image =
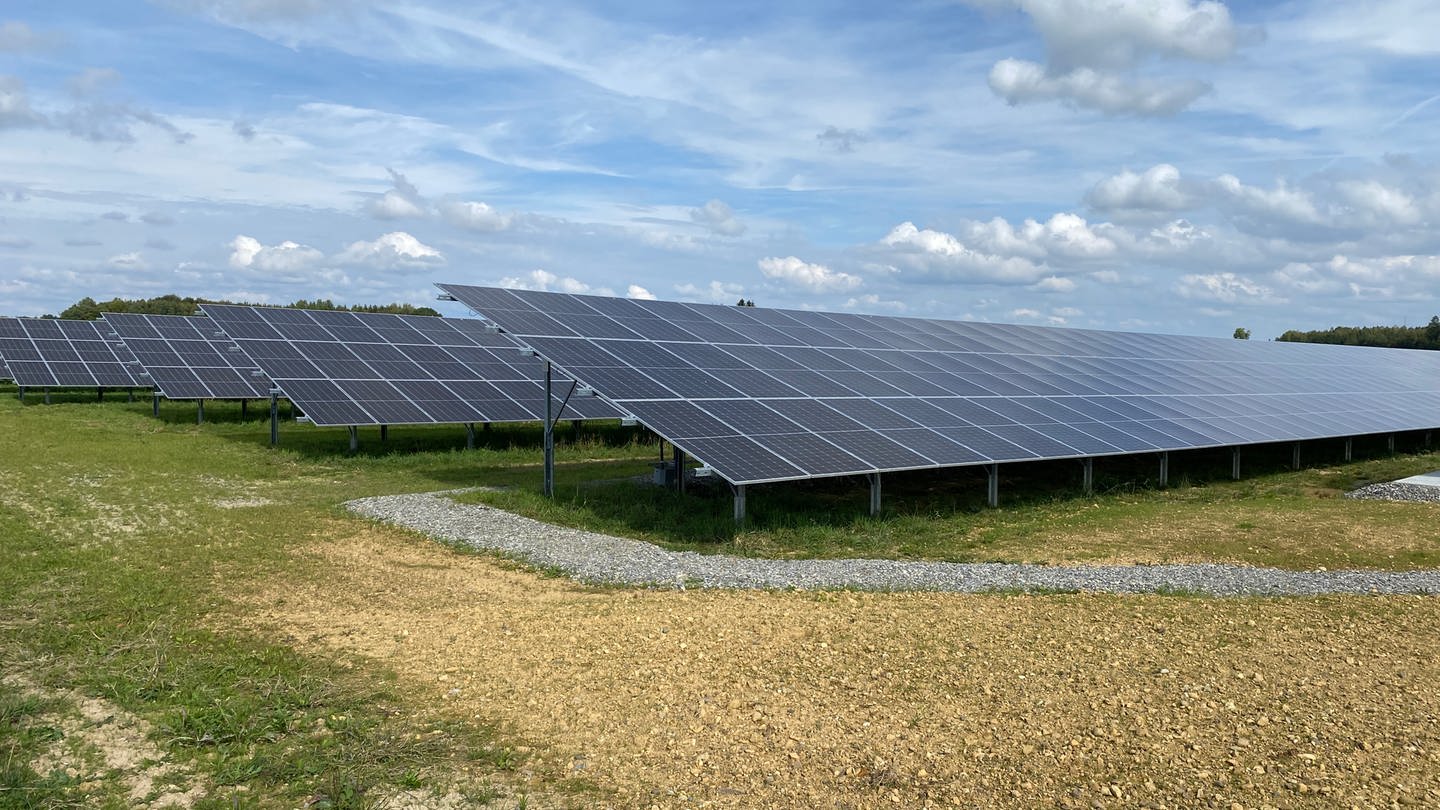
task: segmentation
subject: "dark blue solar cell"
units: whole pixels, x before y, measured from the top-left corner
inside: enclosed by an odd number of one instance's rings
[[[802,469],[809,476],[821,476],[874,471],[874,467],[833,443],[814,433],[805,432],[790,434],[767,434],[754,437],[755,441],[771,453]]]

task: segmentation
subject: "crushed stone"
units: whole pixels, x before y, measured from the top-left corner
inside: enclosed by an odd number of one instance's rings
[[[785,590],[850,589],[884,591],[992,592],[1003,591],[1065,591],[1125,593],[1185,593],[1226,597],[1343,594],[1440,594],[1440,571],[1317,570],[1299,571],[1216,563],[1192,564],[1063,566],[999,563],[963,563],[869,559],[771,560],[666,550],[652,543],[552,525],[479,504],[460,504],[442,492],[361,498],[345,504],[355,514],[408,528],[446,541],[509,556],[535,566],[556,569],[583,583],[675,588],[723,588]]]

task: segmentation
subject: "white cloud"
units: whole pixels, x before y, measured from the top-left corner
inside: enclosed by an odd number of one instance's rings
[[[1360,213],[1370,219],[1401,225],[1413,225],[1420,222],[1422,215],[1414,199],[1402,190],[1393,188],[1373,179],[1344,181],[1337,184],[1337,189],[1343,199]]]
[[[541,291],[552,291],[576,294],[613,295],[612,291],[605,287],[594,287],[573,277],[562,277],[542,269],[537,269],[521,277],[506,277],[501,279],[500,286],[505,288]]]
[[[850,290],[858,287],[864,282],[857,276],[832,270],[824,265],[804,262],[796,256],[783,257],[769,257],[760,259],[757,263],[762,273],[768,278],[819,292]]]
[[[1241,212],[1266,220],[1275,220],[1302,225],[1324,225],[1328,220],[1319,210],[1309,193],[1302,189],[1291,188],[1282,178],[1272,190],[1246,185],[1233,175],[1225,174],[1214,179],[1212,186],[1220,197]]]
[[[1041,268],[1027,258],[986,253],[969,248],[951,234],[929,229],[919,229],[910,221],[896,226],[878,243],[878,247],[888,253],[889,263],[923,278],[931,277],[949,280],[981,280],[1019,282],[1030,282],[1044,274]],[[1004,229],[994,228],[996,239],[1004,237]]]
[[[712,281],[702,288],[692,283],[676,284],[673,289],[685,299],[698,300],[714,303],[733,303],[735,299],[743,295],[744,289],[742,285],[717,281]]]
[[[1230,58],[1247,33],[1235,27],[1224,4],[1210,0],[1152,0],[1124,3],[1111,0],[971,0],[972,4],[994,8],[1014,8],[1030,16],[1046,45],[1047,65],[1012,58],[999,61],[992,68],[988,81],[993,91],[1011,104],[1055,100],[1112,114],[1164,115],[1176,113],[1210,90],[1207,83],[1194,79],[1145,79],[1135,75],[1145,61],[1159,58],[1214,62]]]
[[[441,206],[441,214],[450,224],[471,230],[490,233],[504,231],[513,225],[514,218],[512,214],[502,213],[484,202],[448,202]]]
[[[385,234],[372,241],[356,241],[335,257],[335,261],[340,264],[360,264],[378,268],[387,268],[429,265],[443,263],[445,258],[438,250],[422,243],[409,233],[398,231]]]
[[[883,309],[898,312],[905,312],[909,308],[905,302],[898,300],[883,299],[878,294],[867,294],[850,298],[845,302],[844,307],[848,309],[861,309],[870,310]]]
[[[107,263],[112,267],[124,270],[143,270],[148,268],[148,264],[144,260],[139,252],[131,252],[112,256],[107,259]]]
[[[1049,276],[1030,286],[1034,291],[1045,293],[1066,293],[1073,292],[1077,286],[1076,282],[1071,279],[1057,276]]]
[[[630,284],[627,289],[626,297],[631,299],[646,300],[656,300],[656,296],[644,287],[636,284]]]
[[[721,236],[734,237],[742,235],[746,229],[746,225],[738,220],[730,206],[717,199],[712,199],[699,208],[690,209],[690,217],[694,222]]]
[[[1179,170],[1171,164],[1160,163],[1139,174],[1127,170],[1098,182],[1086,196],[1086,201],[1091,207],[1101,210],[1172,211],[1183,209],[1191,204],[1191,198],[1181,186],[1182,180]]]
[[[393,169],[386,168],[392,179],[392,187],[379,197],[369,201],[365,209],[376,219],[388,220],[425,217],[428,213],[428,205],[416,186],[403,175]]]
[[[1058,75],[1051,75],[1039,64],[1025,60],[1004,59],[993,66],[988,78],[990,89],[1013,105],[1045,101],[1061,101],[1077,107],[1095,109],[1108,114],[1171,115],[1187,107],[1211,89],[1207,83],[1195,80],[1166,83],[1128,79],[1116,74],[1083,67]]]
[[[317,249],[288,240],[272,246],[267,246],[251,236],[237,235],[229,244],[231,251],[228,264],[234,269],[270,272],[289,273],[317,266],[324,260],[324,254]]]
[[[1188,299],[1214,301],[1227,304],[1280,303],[1283,299],[1273,297],[1273,290],[1251,279],[1229,272],[1207,274],[1189,274],[1181,277],[1176,286],[1176,292],[1183,297]]]
[[[1035,259],[1057,256],[1077,259],[1105,257],[1116,253],[1116,244],[1109,238],[1100,234],[1081,217],[1071,213],[1057,213],[1044,223],[1027,218],[1018,229],[1004,219],[997,217],[987,222],[970,222],[966,229],[966,239],[980,250],[1002,255],[1020,255]]]

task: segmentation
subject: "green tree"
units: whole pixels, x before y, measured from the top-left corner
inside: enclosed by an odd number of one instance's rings
[[[1239,340],[1249,340],[1251,336],[1251,331],[1243,327],[1237,327],[1234,331],[1233,338]]]

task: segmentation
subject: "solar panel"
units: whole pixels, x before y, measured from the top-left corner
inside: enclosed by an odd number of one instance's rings
[[[1037,459],[1076,458],[1430,429],[1440,426],[1440,353],[1176,336],[622,299],[442,284],[438,287],[735,484]]]
[[[250,373],[258,367],[232,341],[215,335],[217,327],[210,319],[202,317],[119,313],[102,313],[103,321],[135,356],[158,393],[172,400],[197,399],[260,399],[269,397],[269,384]]]
[[[492,333],[476,320],[416,316],[205,304],[201,309],[314,424],[335,426],[536,421],[544,417],[545,403],[541,362],[521,354],[519,345],[504,335]],[[584,419],[616,418],[621,414],[610,405],[594,398],[573,398],[563,416]],[[572,380],[556,375],[555,395],[563,397]]]
[[[103,333],[95,321],[28,318],[0,318],[0,357],[4,357],[9,376],[20,386],[45,388],[58,387],[104,388],[111,387],[149,387],[149,383],[132,375],[132,369],[137,369],[133,354]]]

